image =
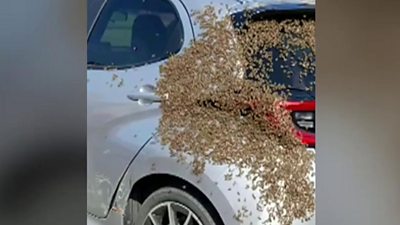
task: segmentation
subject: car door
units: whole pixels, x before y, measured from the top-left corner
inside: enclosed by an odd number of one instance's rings
[[[159,68],[171,54],[179,54],[185,46],[189,45],[190,41],[193,37],[189,15],[179,0],[109,0],[102,9],[90,33],[88,40],[87,105],[87,146],[88,162],[87,166],[88,178],[87,184],[88,212],[100,217],[106,217],[109,211],[113,196],[124,173],[134,158],[156,130],[160,116],[159,104],[151,101],[157,99],[153,92],[159,76]]]

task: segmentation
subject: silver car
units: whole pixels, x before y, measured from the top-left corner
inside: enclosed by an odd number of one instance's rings
[[[169,151],[156,140],[155,132],[160,118],[159,100],[153,93],[159,76],[159,68],[171,54],[178,54],[203,32],[194,22],[190,12],[200,10],[209,5],[224,9],[228,6],[239,12],[248,7],[260,8],[260,12],[310,9],[314,10],[314,3],[292,2],[275,0],[250,2],[235,0],[109,0],[104,3],[90,30],[88,38],[87,105],[87,146],[88,152],[87,177],[87,198],[88,224],[139,225],[211,225],[260,224],[266,213],[256,210],[256,198],[257,194],[245,188],[249,181],[243,177],[230,182],[223,178],[228,169],[236,169],[225,166],[206,165],[205,173],[197,176],[192,173],[190,165],[177,162],[176,158],[171,157]],[[241,223],[234,216],[244,205],[253,213]],[[313,218],[305,223],[295,220],[296,224],[316,224]],[[240,192],[240,199],[247,199],[246,203],[237,198]]]

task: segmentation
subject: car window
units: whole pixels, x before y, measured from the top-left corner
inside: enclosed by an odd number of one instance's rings
[[[177,53],[181,49],[183,42],[183,26],[175,7],[172,3],[167,0],[111,0],[106,5],[102,11],[90,35],[88,43],[88,64],[92,64],[108,66],[135,66],[162,60],[173,54]]]
[[[247,78],[252,79],[253,74],[249,72],[260,71],[269,71],[265,78],[268,83],[274,86],[282,86],[282,88],[275,88],[278,93],[290,94],[289,100],[315,100],[315,75],[316,71],[315,66],[315,52],[309,47],[301,47],[295,46],[291,47],[290,51],[286,57],[281,57],[282,50],[276,47],[261,47],[258,49],[253,49],[254,53],[252,63],[252,67],[248,69]],[[245,12],[240,12],[232,15],[234,25],[240,35],[245,35],[248,28],[252,23],[261,23],[264,21],[273,21],[277,22],[288,21],[302,21],[298,23],[303,25],[303,22],[310,22],[315,21],[315,14],[314,10],[284,10],[280,11],[276,10],[267,10],[263,11],[260,9],[254,13],[248,18],[245,17]],[[301,65],[305,62],[310,64],[305,68]],[[286,40],[285,45],[290,46],[290,41]],[[264,56],[269,53],[271,60]],[[247,24],[244,20],[248,19]],[[282,30],[283,34],[286,31]],[[290,36],[292,39],[294,36]]]

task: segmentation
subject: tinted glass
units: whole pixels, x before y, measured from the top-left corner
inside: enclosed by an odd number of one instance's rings
[[[182,46],[183,40],[183,27],[178,14],[174,6],[168,0],[110,0],[102,11],[98,20],[95,25],[88,42],[88,64],[98,66],[114,66],[116,67],[135,66],[158,61],[178,52]]]
[[[256,65],[257,70],[261,71],[265,68],[272,68],[272,70],[265,79],[271,84],[283,86],[282,90],[275,90],[279,92],[287,93],[290,100],[315,100],[315,54],[310,48],[301,48],[292,49],[294,53],[288,56],[292,60],[283,60],[280,56],[280,49],[274,48],[265,48],[262,50],[272,53],[272,64],[267,60],[258,60],[262,58],[257,51],[254,55],[254,62]],[[280,22],[286,20],[302,20],[315,21],[315,13],[313,9],[302,10],[293,10],[285,10],[281,11],[277,10],[268,10],[264,11],[260,10],[258,14],[256,13],[250,18],[244,17],[244,12],[238,13],[232,16],[235,27],[238,28],[239,33],[245,32],[247,28],[244,21],[247,20],[251,23],[253,22],[266,21],[276,21]],[[301,64],[306,61],[311,62],[306,71]],[[287,76],[287,74],[291,74],[291,76]]]
[[[280,50],[278,49],[272,49],[268,49],[272,54],[273,62],[271,66],[269,61],[264,62],[265,67],[272,67],[273,71],[266,78],[270,84],[277,86],[279,85],[285,88],[281,89],[283,90],[277,89],[276,90],[284,93],[289,95],[289,99],[294,100],[313,100],[315,97],[315,56],[312,54],[310,49],[299,49],[294,51],[296,55],[292,56],[297,60],[284,60],[279,56]],[[314,64],[306,70],[301,66],[300,67],[299,62],[305,61],[305,57],[311,58]],[[291,76],[285,75],[289,73],[286,71],[290,71]],[[259,69],[260,69],[264,66],[260,64]],[[255,54],[255,61],[257,61],[257,57]],[[294,67],[293,65],[295,61],[296,62]]]

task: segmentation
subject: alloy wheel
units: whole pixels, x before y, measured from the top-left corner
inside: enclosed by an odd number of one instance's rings
[[[167,201],[168,202],[163,202],[153,207],[147,215],[145,221],[144,225],[203,225],[198,216],[191,210],[187,207],[177,202]]]

